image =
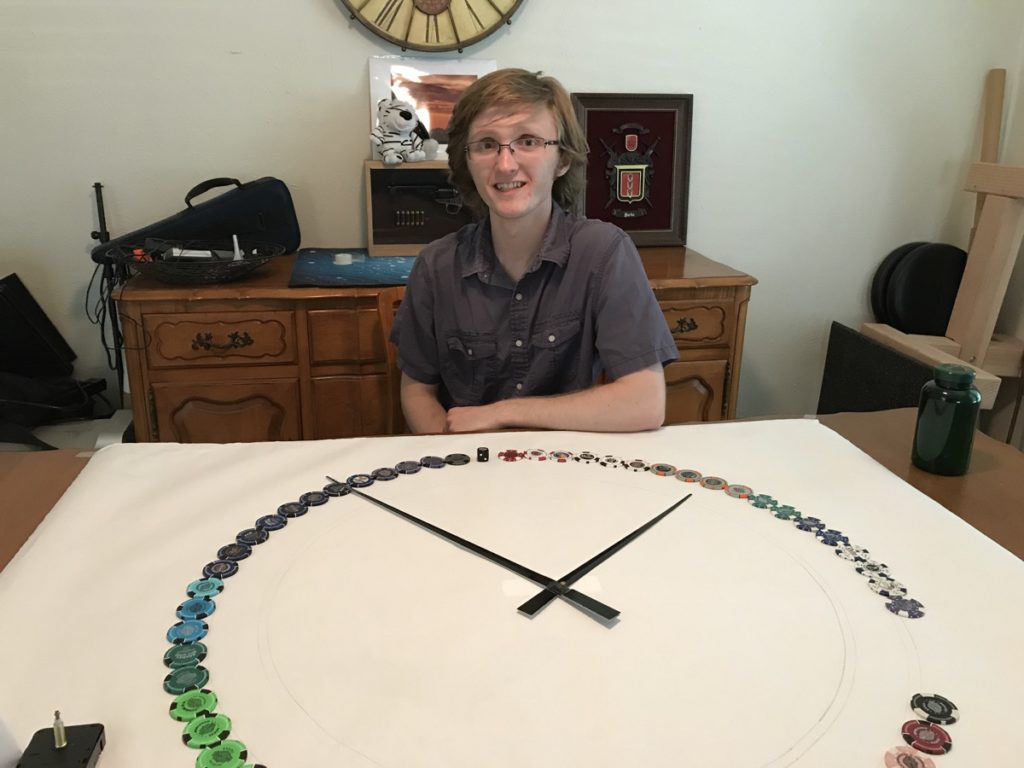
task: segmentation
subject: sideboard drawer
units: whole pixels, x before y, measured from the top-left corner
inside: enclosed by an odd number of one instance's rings
[[[678,348],[730,345],[734,332],[733,328],[735,312],[732,302],[691,300],[671,300],[659,302]]]
[[[211,366],[222,366],[288,364],[297,362],[294,315],[291,311],[263,311],[259,312],[228,312],[161,314],[148,314],[143,317],[144,341],[150,368],[193,368]]]

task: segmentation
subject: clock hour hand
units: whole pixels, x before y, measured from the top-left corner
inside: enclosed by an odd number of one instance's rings
[[[558,583],[567,587],[574,583],[656,524],[690,498],[692,494],[688,494],[661,513],[564,576]],[[532,617],[551,602],[554,596],[551,591],[542,591],[520,606],[517,610],[526,615]]]
[[[354,487],[350,487],[351,492],[439,536],[519,575],[541,586],[552,599],[557,596],[606,621],[614,621],[620,612],[562,583],[454,534],[371,496]]]

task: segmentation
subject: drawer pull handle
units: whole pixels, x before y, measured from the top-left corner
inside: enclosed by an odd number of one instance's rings
[[[683,317],[678,319],[677,318],[675,332],[680,333],[686,333],[698,329],[698,323],[691,317]]]
[[[213,342],[213,334],[199,332],[193,340],[192,345],[193,350],[203,349],[208,351],[213,349],[222,350],[226,350],[240,348],[252,345],[254,341],[248,332],[239,332],[235,331],[228,334],[228,342],[225,344],[218,344]]]

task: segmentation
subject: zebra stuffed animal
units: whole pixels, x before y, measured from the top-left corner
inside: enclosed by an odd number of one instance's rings
[[[433,159],[437,154],[438,142],[429,138],[429,134],[418,118],[412,105],[407,102],[393,98],[379,100],[377,107],[377,124],[369,136],[371,141],[386,165],[396,165],[405,161],[414,162]]]

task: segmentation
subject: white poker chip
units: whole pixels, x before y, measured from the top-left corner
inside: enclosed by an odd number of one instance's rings
[[[870,559],[870,552],[865,548],[851,544],[849,545],[840,545],[836,547],[835,554],[841,558],[850,561],[865,561]]]
[[[573,460],[580,463],[589,464],[598,462],[598,458],[593,452],[583,451],[585,452],[580,452],[573,456]]]
[[[555,450],[548,453],[548,458],[557,463],[566,463],[575,458],[571,452],[562,450]]]
[[[634,472],[644,472],[649,471],[650,465],[646,462],[640,459],[635,459],[625,463],[625,468]]]
[[[618,468],[622,468],[625,466],[625,462],[621,458],[611,455],[607,455],[599,459],[598,463],[603,467]]]
[[[546,461],[548,458],[548,454],[546,451],[539,449],[531,449],[526,452],[526,457],[530,460],[539,461]]]

